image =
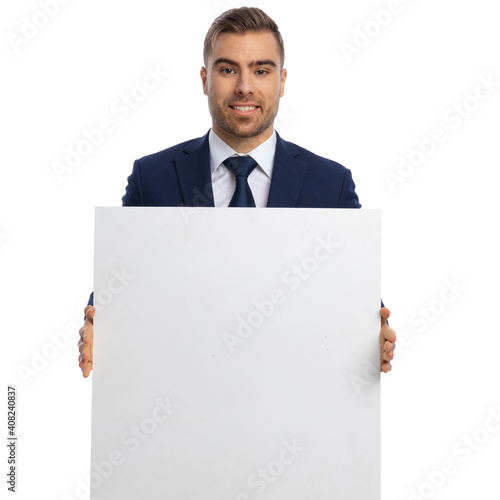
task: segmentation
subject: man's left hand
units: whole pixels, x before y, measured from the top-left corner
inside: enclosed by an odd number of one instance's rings
[[[394,330],[389,327],[386,320],[390,317],[390,312],[388,308],[384,307],[381,310],[381,326],[380,337],[381,357],[380,372],[387,373],[392,369],[391,365],[394,355],[396,336]]]

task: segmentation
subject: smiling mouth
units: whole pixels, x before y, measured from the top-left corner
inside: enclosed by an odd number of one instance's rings
[[[231,108],[240,112],[247,113],[253,111],[259,107],[260,106],[232,106],[230,105]]]

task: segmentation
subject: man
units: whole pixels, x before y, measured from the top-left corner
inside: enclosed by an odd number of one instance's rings
[[[202,89],[208,97],[209,110],[212,117],[212,128],[204,137],[185,142],[136,161],[123,198],[123,206],[238,206],[279,207],[360,208],[350,171],[338,163],[318,156],[296,145],[283,140],[274,130],[274,121],[278,111],[279,99],[283,96],[287,72],[284,68],[284,45],[277,26],[261,9],[243,7],[225,12],[214,21],[205,38],[204,51],[204,66],[201,70]],[[93,324],[95,308],[90,305],[85,308],[85,325],[80,329],[79,361],[84,377],[88,377],[92,368]],[[389,309],[381,307],[381,372],[390,372],[394,352],[396,336],[388,324]]]

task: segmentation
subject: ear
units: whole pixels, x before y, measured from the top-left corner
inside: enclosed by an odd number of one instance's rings
[[[283,97],[284,93],[285,82],[287,77],[287,71],[285,68],[281,71],[280,88],[280,97]]]
[[[205,68],[206,67],[202,67],[200,73],[201,78],[203,87],[203,91],[205,95],[208,95],[207,84],[207,72]]]

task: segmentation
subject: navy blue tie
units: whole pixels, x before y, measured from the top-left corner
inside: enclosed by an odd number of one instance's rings
[[[223,163],[234,175],[236,180],[236,186],[235,191],[228,207],[255,207],[255,203],[248,181],[248,177],[257,165],[256,161],[252,158],[248,156],[234,156],[226,159]]]

